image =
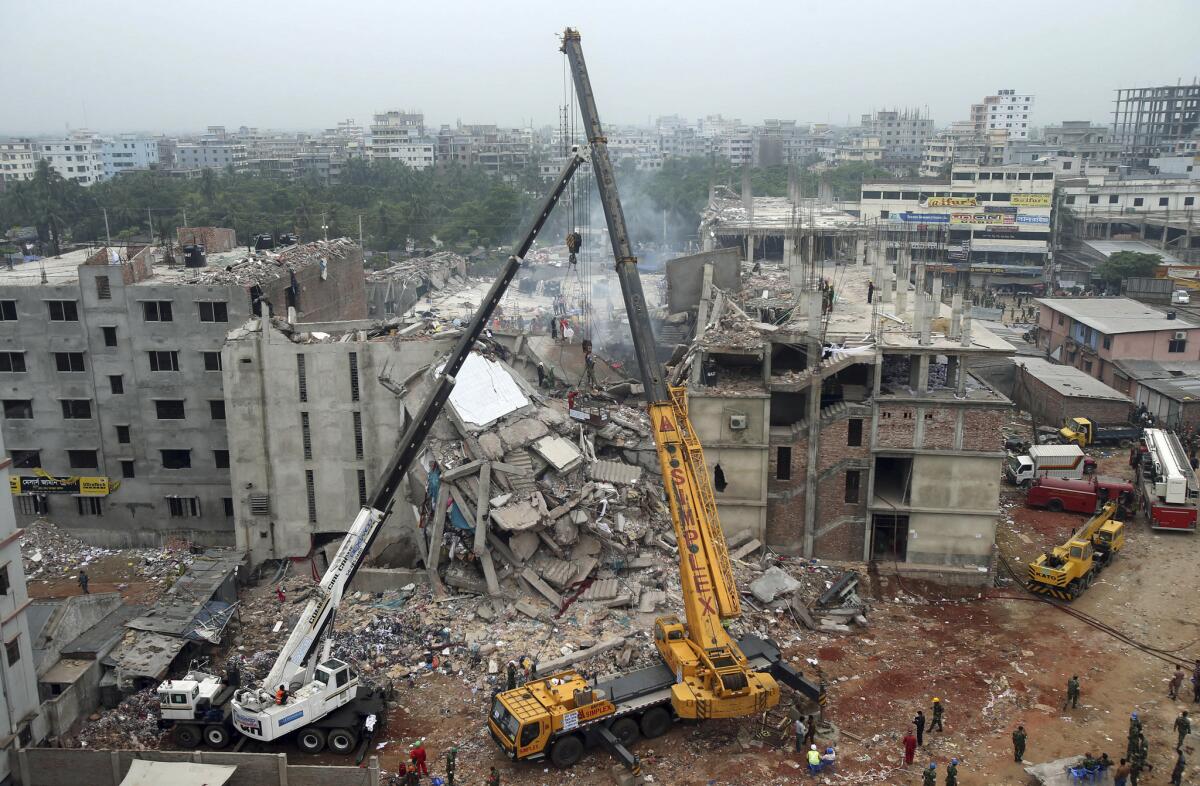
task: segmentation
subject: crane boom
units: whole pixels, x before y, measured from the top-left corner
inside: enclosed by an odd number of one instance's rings
[[[268,689],[277,685],[291,685],[298,681],[302,684],[294,693],[298,703],[310,702],[314,708],[304,708],[310,720],[336,707],[321,705],[324,682],[315,679],[318,650],[347,587],[364,560],[389,513],[402,480],[424,447],[424,442],[455,386],[455,377],[483,331],[533,243],[575,172],[586,158],[577,148],[566,162],[556,182],[546,197],[452,350],[432,390],[415,415],[367,503],[360,510],[278,656],[263,685]],[[292,730],[273,717],[286,711],[271,706],[268,694],[261,690],[238,693],[233,706],[246,721],[238,720],[235,726],[257,728],[256,736],[270,739]]]
[[[739,599],[702,449],[688,418],[685,389],[668,387],[658,360],[646,302],[590,80],[577,31],[567,27],[561,47],[567,57],[592,154],[592,163],[614,255],[616,272],[623,295],[679,549],[686,628],[673,619],[660,619],[656,624],[656,642],[662,656],[680,678],[673,690],[672,703],[682,717],[734,717],[752,713],[778,702],[779,688],[772,677],[752,669],[735,641],[727,634],[722,621],[741,615]]]

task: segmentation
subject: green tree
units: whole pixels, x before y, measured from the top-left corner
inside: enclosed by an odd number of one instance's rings
[[[1096,266],[1096,274],[1109,284],[1119,285],[1122,280],[1133,277],[1153,277],[1156,267],[1162,264],[1162,258],[1157,254],[1128,251],[1122,251],[1113,254]]]

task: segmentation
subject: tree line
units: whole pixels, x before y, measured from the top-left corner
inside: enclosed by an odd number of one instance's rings
[[[336,184],[309,178],[283,180],[227,171],[204,170],[198,178],[178,178],[156,169],[127,173],[86,188],[61,176],[41,160],[31,181],[9,183],[0,197],[0,228],[35,226],[43,255],[55,255],[70,244],[152,238],[157,242],[173,240],[178,226],[209,226],[232,227],[242,243],[259,233],[296,233],[304,240],[339,236],[358,237],[360,219],[366,248],[377,250],[404,249],[409,241],[426,248],[436,241],[459,250],[507,246],[517,236],[549,186],[538,178],[536,164],[505,178],[476,167],[457,166],[416,171],[397,161],[367,162],[347,161]],[[740,189],[742,173],[723,160],[669,159],[659,171],[638,171],[631,161],[622,162],[618,175],[632,235],[636,241],[660,241],[666,224],[669,244],[678,245],[694,238],[711,182]],[[862,179],[887,173],[853,163],[826,172],[836,198],[856,200]],[[786,166],[751,170],[755,195],[784,196],[787,188]],[[559,210],[542,235],[550,243],[566,232],[568,211]],[[806,170],[800,174],[804,194],[816,195],[818,174]],[[603,225],[598,199],[590,200],[592,223]],[[586,177],[575,188],[592,188],[591,179]]]

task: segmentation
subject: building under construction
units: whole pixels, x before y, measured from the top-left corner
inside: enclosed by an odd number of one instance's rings
[[[705,271],[703,295],[697,305],[697,336],[677,375],[690,375],[689,406],[706,451],[724,527],[731,533],[748,529],[772,548],[787,553],[837,560],[873,560],[900,573],[955,583],[981,583],[989,579],[1003,456],[1001,426],[1009,416],[1011,401],[968,372],[973,358],[1012,355],[1014,348],[972,320],[963,305],[965,275],[927,263],[918,245],[889,243],[883,232],[844,228],[835,221],[802,220],[779,229],[764,219],[761,200],[753,200],[753,229],[744,231],[742,240],[751,239],[756,262],[742,261],[738,288],[718,288],[716,270]],[[718,241],[737,225],[708,216],[701,228]]]
[[[1146,166],[1150,158],[1159,155],[1163,143],[1187,138],[1200,128],[1200,85],[1193,81],[1192,85],[1183,85],[1122,89],[1117,89],[1113,116],[1115,137],[1124,144],[1125,164]]]

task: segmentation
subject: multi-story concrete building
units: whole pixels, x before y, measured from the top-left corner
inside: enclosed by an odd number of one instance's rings
[[[5,657],[0,665],[3,675],[0,686],[0,783],[9,784],[16,764],[14,752],[19,748],[40,744],[47,735],[47,720],[39,711],[40,703],[33,647],[27,613],[30,603],[28,596],[12,496],[5,495],[0,501],[0,632],[5,650]],[[0,482],[5,488],[10,485],[11,460],[4,451],[4,440],[0,435]]]
[[[89,186],[104,179],[103,149],[104,145],[103,140],[89,132],[79,131],[64,139],[40,139],[35,141],[35,150],[38,158],[47,161],[49,165],[65,179],[75,182],[83,186]]]
[[[917,276],[915,288],[886,274],[881,255],[873,255],[874,267],[844,261],[821,272],[838,282],[836,303],[824,314],[819,290],[795,291],[786,270],[764,267],[761,276],[743,274],[742,288],[754,293],[747,319],[725,313],[716,329],[699,337],[700,352],[688,392],[690,416],[704,445],[723,527],[730,533],[746,529],[777,551],[832,560],[876,560],[882,570],[964,584],[986,584],[989,580],[1003,456],[1000,432],[1012,402],[966,371],[972,357],[1012,354],[1011,346],[940,303],[941,277]],[[765,333],[754,322],[771,320],[778,308],[791,309],[791,318]],[[930,333],[928,323],[935,318],[946,325],[945,333]],[[868,304],[867,281],[882,282]],[[872,314],[876,307],[893,316],[882,320]]]
[[[36,169],[37,156],[35,150],[36,143],[31,139],[25,138],[12,138],[0,140],[0,193],[4,190],[5,184],[33,179]]]
[[[176,534],[206,545],[233,545],[233,493],[231,489],[221,351],[227,332],[267,304],[278,316],[294,312],[298,321],[366,317],[361,250],[347,240],[295,246],[249,258],[241,251],[210,255],[207,268],[164,264],[162,253],[152,248],[81,250],[0,270],[0,396],[3,400],[2,431],[17,474],[25,478],[16,498],[18,516],[24,523],[43,516],[93,542],[111,545],[157,544]]]
[[[918,109],[907,109],[903,110],[883,110],[863,115],[861,121],[861,132],[863,136],[879,137],[885,159],[898,162],[911,162],[915,167],[920,162],[926,141],[933,135],[933,120]]]
[[[971,106],[970,113],[971,121],[977,134],[981,136],[990,130],[1002,130],[1007,131],[1011,140],[1027,139],[1032,126],[1032,116],[1035,96],[1027,94],[1019,94],[1013,89],[998,90],[996,95],[985,97],[982,102]]]
[[[344,534],[392,456],[406,423],[406,405],[421,399],[406,387],[413,374],[450,349],[453,339],[411,340],[389,336],[369,340],[357,330],[379,324],[346,322],[303,326],[330,334],[328,341],[300,340],[270,326],[265,333],[260,320],[254,320],[232,334],[223,351],[237,547],[250,552],[252,564],[267,559],[300,556]],[[399,498],[380,546],[413,531],[413,508]]]
[[[436,141],[425,133],[423,113],[393,111],[376,114],[370,127],[371,131],[369,150],[371,161],[392,160],[401,162],[413,169],[424,169],[434,166]]]
[[[1043,276],[1050,259],[1051,217],[1054,186],[1053,172],[1045,167],[953,165],[949,180],[909,180],[863,183],[860,214],[864,220],[886,220],[891,242],[903,244],[914,233],[940,230],[940,241],[923,237],[923,241],[939,243],[943,249],[969,249],[970,268],[978,277],[989,276],[988,282],[1001,283],[1006,276],[1016,279]]]
[[[1076,367],[1122,392],[1128,393],[1127,384],[1118,383],[1114,360],[1165,361],[1200,361],[1200,325],[1180,316],[1174,311],[1165,312],[1131,298],[1114,298],[1049,298],[1036,300],[1040,306],[1038,344],[1051,360]]]
[[[110,178],[125,172],[150,169],[159,165],[159,139],[132,134],[124,134],[103,140],[101,150],[104,179]]]
[[[1056,223],[1060,246],[1070,246],[1085,240],[1118,238],[1146,240],[1165,252],[1191,264],[1200,263],[1200,217],[1196,214],[1200,200],[1200,181],[1186,173],[1175,177],[1138,175],[1128,176],[1102,174],[1085,177],[1059,177],[1056,198]]]
[[[466,166],[478,166],[492,173],[514,173],[525,169],[533,159],[533,129],[504,128],[493,125],[467,124],[458,123],[454,128],[444,124],[435,136],[435,160],[439,166],[455,165]]]
[[[1189,85],[1171,85],[1117,90],[1113,130],[1115,139],[1124,146],[1124,163],[1136,166],[1145,166],[1150,158],[1160,154],[1164,147],[1177,141],[1192,138],[1200,129],[1200,84],[1194,83]]]
[[[241,142],[222,137],[205,138],[195,141],[181,141],[176,144],[173,153],[174,170],[193,170],[211,169],[222,170],[231,166],[235,172],[245,171],[247,158],[245,145]]]
[[[1029,163],[1033,161],[1011,162],[1005,159],[1005,152],[1008,146],[1008,135],[1006,131],[996,130],[978,134],[970,121],[955,121],[949,129],[938,133],[925,143],[919,175],[924,178],[944,177],[952,166],[958,164],[973,164],[994,165],[1012,163]]]
[[[1174,155],[1170,156],[1160,156],[1149,159],[1149,164],[1153,170],[1162,175],[1195,179],[1200,178],[1200,156],[1194,155]]]

